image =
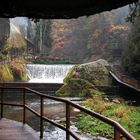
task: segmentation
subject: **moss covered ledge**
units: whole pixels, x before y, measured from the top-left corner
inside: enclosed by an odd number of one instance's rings
[[[10,63],[2,64],[0,66],[0,82],[6,82],[21,81],[27,81],[29,79],[27,74],[26,71],[25,66],[24,68],[25,62],[23,59],[15,59],[15,60],[8,62]]]

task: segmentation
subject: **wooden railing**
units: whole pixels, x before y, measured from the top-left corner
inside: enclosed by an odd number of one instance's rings
[[[112,125],[110,126],[114,127],[114,140],[121,140],[122,138],[122,137],[128,140],[135,140],[135,138],[118,123],[117,122],[102,115],[90,110],[83,107],[68,100],[57,97],[47,95],[36,91],[29,88],[23,87],[13,87],[7,88],[9,87],[0,87],[0,96],[1,114],[0,113],[2,119],[4,117],[3,114],[4,110],[3,109],[4,106],[16,106],[23,107],[23,121],[24,125],[26,122],[26,118],[27,110],[31,111],[34,114],[40,118],[40,138],[43,138],[43,133],[44,121],[46,121],[65,131],[66,131],[66,140],[70,140],[70,136],[77,140],[81,140],[80,139],[70,128],[70,116],[71,118],[70,108],[72,107],[76,108],[85,113],[102,121],[107,124]],[[44,100],[45,98],[61,102],[66,104],[66,126],[64,126],[47,118],[48,117],[44,116]],[[11,89],[20,90],[21,90],[23,95],[23,103],[21,104],[9,103],[4,101],[4,96],[5,90],[13,90]],[[37,112],[28,106],[26,102],[27,100],[27,95],[29,92],[38,95],[40,98],[40,113]]]

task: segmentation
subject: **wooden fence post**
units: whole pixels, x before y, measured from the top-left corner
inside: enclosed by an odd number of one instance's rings
[[[25,125],[26,121],[26,90],[27,89],[23,88],[23,122]]]
[[[69,130],[70,128],[70,105],[67,101],[66,104],[66,140],[70,140]]]
[[[3,96],[4,90],[5,89],[1,88],[1,118],[3,118]]]
[[[114,128],[114,140],[120,140],[120,133],[117,128]]]
[[[40,138],[43,138],[43,134],[44,128],[43,122],[44,110],[44,105],[43,96],[39,96],[41,97],[40,100],[40,116],[41,114],[40,121]]]

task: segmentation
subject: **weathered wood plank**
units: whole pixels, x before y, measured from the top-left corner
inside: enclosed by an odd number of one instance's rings
[[[15,121],[3,118],[4,119],[0,119],[0,140],[38,140],[40,139],[39,136],[35,130],[34,130],[26,124],[20,123],[22,122],[17,122]]]

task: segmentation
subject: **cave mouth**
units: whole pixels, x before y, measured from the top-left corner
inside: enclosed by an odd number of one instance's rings
[[[39,0],[33,1],[35,0],[29,0],[31,1],[26,0],[22,1],[16,0],[12,1],[6,0],[0,5],[0,17],[6,18],[21,17],[37,18],[52,19],[62,19],[77,18],[81,16],[88,16],[105,11],[109,11],[113,9],[119,8],[134,2],[136,2],[139,0],[110,0],[106,1],[92,0],[82,0],[84,1],[79,0],[73,1],[75,0],[66,0],[68,1],[62,0]]]

